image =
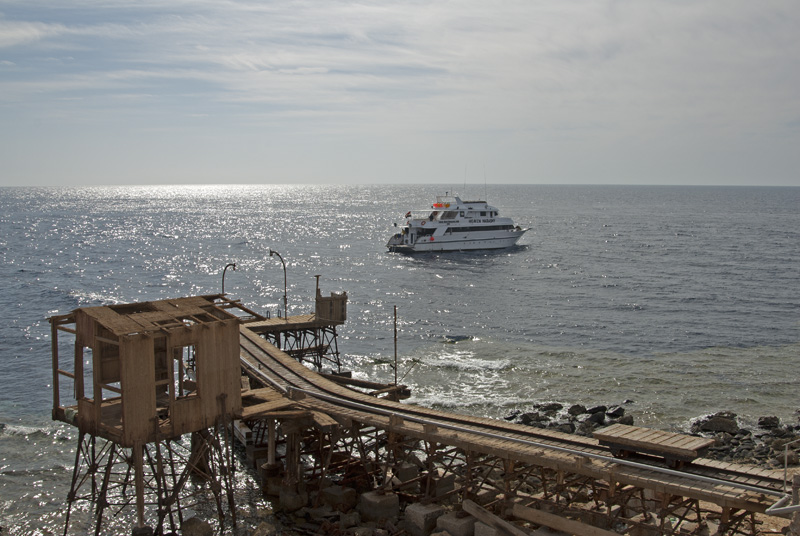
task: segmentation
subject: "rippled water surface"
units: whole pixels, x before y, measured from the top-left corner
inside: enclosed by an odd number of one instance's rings
[[[287,262],[289,313],[311,312],[317,273],[323,292],[348,291],[348,323],[339,330],[343,361],[359,375],[385,381],[392,378],[394,305],[398,308],[400,374],[413,391],[413,402],[498,418],[544,401],[591,404],[625,404],[638,424],[682,430],[692,418],[723,409],[736,412],[745,425],[766,414],[796,421],[800,311],[800,188],[517,186],[406,186],[271,186],[0,189],[0,258],[3,262],[1,304],[6,318],[0,328],[0,524],[13,535],[63,531],[60,510],[66,497],[77,438],[73,430],[51,421],[49,316],[85,306],[220,292],[223,266],[236,261],[238,271],[226,273],[225,291],[256,311],[276,313],[282,307],[283,270],[268,248],[274,248]],[[530,230],[515,248],[503,251],[404,256],[385,252],[384,244],[406,210],[429,208],[435,195],[454,190],[466,198],[484,198]],[[445,336],[458,336],[459,342],[447,344]],[[253,483],[243,478],[241,494]]]

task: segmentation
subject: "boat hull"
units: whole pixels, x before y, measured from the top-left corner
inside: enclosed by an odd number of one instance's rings
[[[389,252],[410,253],[437,252],[458,251],[487,250],[492,250],[505,249],[514,246],[527,229],[510,233],[506,236],[502,237],[495,236],[482,238],[477,237],[473,238],[468,237],[459,239],[444,239],[427,240],[423,239],[418,241],[413,244],[394,244],[390,241],[387,245]]]

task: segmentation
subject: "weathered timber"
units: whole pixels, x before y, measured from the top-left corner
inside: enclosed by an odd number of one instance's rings
[[[633,452],[639,452],[663,457],[668,460],[691,461],[702,455],[708,448],[714,444],[714,439],[698,437],[639,427],[619,424],[615,424],[609,427],[595,431],[592,435],[603,445],[609,446],[613,452],[623,455]]]

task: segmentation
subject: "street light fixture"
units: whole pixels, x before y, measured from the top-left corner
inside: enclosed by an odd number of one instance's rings
[[[270,257],[277,256],[280,260],[282,264],[284,272],[284,313],[285,321],[288,322],[288,312],[287,291],[287,287],[286,266],[284,260],[280,254],[270,248],[269,253]]]
[[[233,271],[236,271],[236,263],[230,263],[225,266],[225,267],[223,271],[222,280],[222,293],[224,296],[225,292],[225,278],[226,272],[229,267],[231,267]]]

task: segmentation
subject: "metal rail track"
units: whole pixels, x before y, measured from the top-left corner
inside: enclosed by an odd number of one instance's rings
[[[256,334],[243,329],[240,339],[242,366],[284,393],[294,390],[318,399],[321,410],[340,408],[361,411],[380,416],[395,415],[409,421],[433,424],[441,428],[457,430],[493,438],[504,439],[577,455],[601,459],[623,465],[643,466],[657,472],[694,478],[702,482],[731,486],[771,496],[783,496],[784,480],[769,471],[740,465],[726,464],[724,468],[709,460],[699,459],[681,469],[669,469],[662,459],[644,455],[638,456],[631,461],[614,458],[609,449],[598,444],[597,440],[486,418],[465,416],[373,397],[333,383],[316,375],[297,362],[272,358],[265,360],[260,357],[269,353],[261,344],[265,342]],[[296,368],[301,366],[308,374]]]

